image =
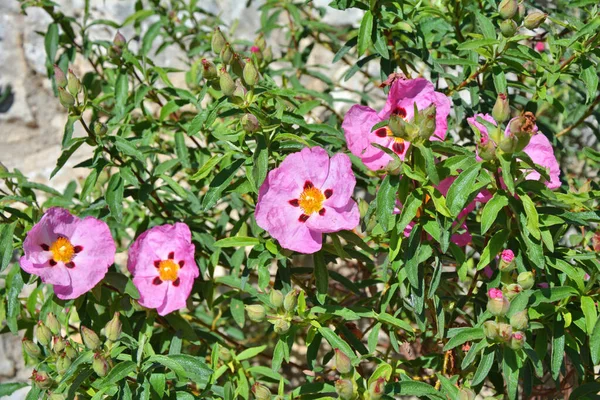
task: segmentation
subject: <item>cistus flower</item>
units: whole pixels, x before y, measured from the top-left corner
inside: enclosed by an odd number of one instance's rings
[[[358,225],[360,216],[357,204],[351,197],[356,181],[351,168],[351,161],[346,154],[337,154],[330,159],[326,151],[318,146],[288,155],[278,168],[271,170],[260,189],[255,214],[257,224],[279,242],[281,246],[287,249],[309,254],[320,250],[322,246],[322,234],[353,229]]]
[[[506,272],[514,270],[516,268],[516,264],[514,260],[514,255],[513,251],[509,249],[506,249],[501,252],[499,266],[499,270],[502,271]]]
[[[491,288],[488,292],[488,299],[487,308],[489,312],[493,315],[497,316],[501,316],[505,315],[508,311],[510,304],[504,295],[501,289]]]
[[[133,276],[133,282],[140,293],[139,304],[145,307],[157,309],[159,315],[163,316],[186,306],[186,301],[191,292],[194,280],[199,276],[199,271],[194,258],[195,247],[191,242],[191,233],[189,227],[183,223],[177,223],[173,225],[168,224],[154,227],[146,231],[137,238],[129,250],[128,269]]]
[[[522,290],[527,290],[533,287],[535,281],[532,273],[528,271],[519,274],[517,278],[517,283],[524,289]]]
[[[519,121],[519,126],[522,131],[530,135],[529,141],[523,150],[531,159],[534,163],[547,169],[550,177],[549,181],[544,182],[549,189],[554,189],[560,187],[560,167],[557,161],[551,144],[544,134],[539,132],[533,116],[528,114],[528,117],[524,123],[519,117],[512,119],[509,123],[504,135],[505,137],[510,135],[510,129],[511,125],[515,127],[516,121]],[[480,117],[493,125],[497,125],[493,118],[487,114],[477,114],[467,119],[469,124],[479,130],[482,138],[493,140],[488,134],[487,128],[476,120]],[[536,171],[527,172],[526,180],[541,180],[541,175]]]
[[[512,333],[509,346],[514,350],[518,350],[524,347],[525,341],[525,334],[522,332],[518,331]]]
[[[42,282],[54,285],[54,292],[58,298],[65,300],[76,298],[90,290],[104,278],[110,265],[114,262],[116,247],[108,226],[105,222],[89,216],[83,219],[74,216],[64,209],[55,207],[48,210],[41,219],[28,233],[23,245],[24,255],[20,259],[20,265],[22,269],[31,274],[40,276]]]
[[[404,79],[397,79],[392,83],[384,109],[379,113],[369,107],[358,105],[352,106],[345,116],[342,124],[348,147],[353,154],[361,159],[366,167],[374,171],[384,169],[394,158],[372,144],[376,144],[390,149],[403,160],[410,143],[401,137],[394,136],[390,127],[382,127],[373,131],[373,127],[380,122],[390,119],[396,124],[395,130],[405,121],[410,122],[414,117],[415,104],[418,111],[422,111],[433,105],[435,109],[435,128],[429,140],[442,140],[446,137],[447,129],[447,118],[449,114],[451,104],[449,99],[443,94],[435,91],[432,83],[422,78],[408,80]]]
[[[352,366],[350,358],[344,353],[339,349],[334,349],[334,361],[335,369],[341,374],[347,374],[352,370]]]

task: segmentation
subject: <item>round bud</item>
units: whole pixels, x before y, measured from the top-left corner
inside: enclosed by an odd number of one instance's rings
[[[260,129],[260,125],[258,119],[252,114],[248,113],[243,116],[242,117],[240,121],[242,126],[245,131],[249,133],[253,133],[259,130]]]
[[[61,88],[65,88],[67,85],[67,80],[66,76],[62,70],[57,66],[59,65],[54,65],[53,70],[54,68],[54,78],[57,86]]]
[[[70,108],[74,106],[75,102],[75,98],[68,92],[64,89],[64,88],[60,87],[58,89],[58,93],[59,101],[63,107],[68,108]]]
[[[221,71],[219,79],[220,86],[222,93],[226,96],[232,96],[236,88],[236,85],[230,74],[227,72],[225,68],[222,68]]]
[[[248,86],[252,87],[257,83],[258,79],[258,71],[252,60],[248,58],[243,69],[243,77],[244,81]]]
[[[518,25],[512,20],[508,19],[500,22],[499,25],[500,30],[503,36],[507,38],[514,36],[518,29]]]
[[[53,313],[49,313],[46,318],[45,321],[46,326],[50,329],[51,332],[55,335],[59,334],[61,328],[59,322],[56,318],[56,317]]]
[[[510,305],[508,301],[504,296],[501,290],[493,288],[488,291],[488,298],[487,309],[492,315],[497,316],[501,316],[505,315],[508,311]]]
[[[48,327],[42,322],[40,320],[36,329],[35,336],[37,340],[42,346],[47,347],[52,343],[52,333]]]
[[[354,385],[352,381],[348,379],[340,379],[335,381],[335,388],[336,392],[341,400],[353,400],[356,396]]]
[[[68,70],[67,79],[68,81],[67,88],[69,92],[72,96],[77,96],[78,94],[81,90],[81,84],[79,80],[76,75],[75,75],[71,69]]]
[[[116,35],[114,37],[113,41],[113,45],[114,45],[120,48],[124,47],[126,44],[126,38],[119,32],[121,31],[117,31]]]
[[[56,365],[57,372],[61,375],[64,375],[67,371],[71,365],[72,363],[71,359],[64,353],[57,358]]]
[[[335,369],[342,374],[346,374],[352,371],[352,366],[350,358],[344,353],[338,349],[334,349],[334,361]]]
[[[522,287],[518,284],[509,284],[509,285],[505,287],[505,294],[508,301],[512,301],[517,295],[523,291]]]
[[[277,319],[274,323],[274,330],[277,334],[282,335],[288,332],[291,327],[291,325],[289,321],[279,318],[281,319]]]
[[[53,384],[54,382],[50,376],[45,372],[41,371],[38,372],[38,371],[34,369],[32,373],[31,379],[35,385],[41,389],[46,389],[50,388]]]
[[[257,400],[270,400],[271,398],[271,393],[269,389],[265,386],[257,382],[253,385],[251,389],[256,399]]]
[[[501,92],[498,96],[492,111],[492,115],[495,120],[499,123],[501,123],[509,119],[510,115],[510,108],[508,100],[507,95]]]
[[[297,305],[298,290],[290,290],[292,291],[288,292],[284,299],[284,309],[289,312],[293,312]]]
[[[90,350],[94,350],[98,349],[101,345],[102,344],[97,334],[92,330],[84,326],[81,326],[81,334],[83,341],[84,345]]]
[[[256,322],[263,322],[266,316],[266,311],[264,307],[261,305],[255,304],[253,305],[246,305],[245,308],[249,318],[253,321]]]
[[[284,297],[281,291],[277,290],[272,290],[270,293],[270,301],[274,308],[279,308],[283,306]]]
[[[381,398],[383,396],[385,388],[385,379],[381,377],[369,384],[368,392],[370,400],[377,400]]]
[[[528,319],[528,314],[527,310],[523,310],[514,314],[510,317],[510,324],[514,329],[518,330],[522,330],[527,328],[529,320]]]
[[[41,355],[41,351],[37,344],[36,344],[32,341],[28,339],[24,338],[22,342],[23,351],[27,354],[32,358],[36,359],[40,357]]]
[[[513,251],[509,249],[506,249],[501,252],[499,266],[499,270],[505,272],[511,271],[515,269],[516,268],[516,264],[514,259],[515,257]]]
[[[92,364],[92,367],[94,371],[98,376],[103,377],[107,375],[110,368],[110,367],[107,360],[100,354],[95,354],[94,357]]]
[[[529,13],[524,19],[523,25],[524,23],[525,28],[532,30],[537,28],[546,20],[547,16],[548,15],[544,13],[539,11],[536,11]]]
[[[202,72],[202,76],[207,80],[212,80],[217,78],[218,76],[217,70],[215,64],[210,61],[206,59],[202,59],[201,61],[203,69]]]
[[[484,333],[487,338],[493,341],[497,339],[498,337],[498,327],[496,322],[491,320],[484,322],[483,327]]]
[[[518,5],[517,0],[502,0],[499,5],[498,7],[498,11],[501,18],[505,20],[510,19],[514,17],[518,10]]]
[[[525,290],[531,289],[533,286],[535,282],[532,272],[527,271],[519,274],[517,278],[517,283]]]
[[[475,400],[476,395],[473,390],[466,388],[461,388],[459,391],[458,395],[458,399],[461,400]]]
[[[225,362],[228,362],[232,360],[232,356],[231,352],[228,348],[221,346],[219,346],[219,359],[220,359]]]
[[[234,58],[234,52],[229,43],[226,43],[220,53],[220,57],[223,63],[226,64],[231,64]]]
[[[518,350],[524,347],[525,341],[525,335],[522,331],[518,331],[513,333],[512,333],[509,345],[513,350]]]
[[[216,54],[220,54],[220,53],[225,45],[226,41],[226,40],[221,31],[219,27],[217,27],[214,32],[212,36],[211,43],[212,51]]]
[[[509,324],[503,323],[498,323],[498,337],[501,341],[506,342],[510,340],[512,333],[512,328]]]
[[[118,340],[122,332],[122,324],[119,318],[119,313],[115,311],[113,318],[109,321],[105,327],[105,334],[108,340],[115,342]]]

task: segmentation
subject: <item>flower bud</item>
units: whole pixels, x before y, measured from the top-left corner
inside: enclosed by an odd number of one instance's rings
[[[279,318],[281,319],[277,319],[274,323],[274,330],[277,334],[282,335],[288,332],[291,327],[291,325],[289,321]]]
[[[259,130],[260,129],[260,125],[258,119],[252,114],[248,113],[243,116],[242,115],[241,121],[240,121],[243,128],[247,133],[253,133]]]
[[[89,349],[91,350],[95,350],[99,348],[101,346],[101,342],[97,334],[92,330],[84,326],[81,326],[81,334],[83,341],[84,345]]]
[[[222,33],[221,32],[219,27],[217,27],[214,32],[212,36],[211,43],[212,51],[216,54],[220,54],[224,46],[225,46],[226,40]]]
[[[122,331],[122,324],[120,321],[118,312],[115,312],[113,318],[109,321],[105,327],[105,334],[108,340],[115,342],[119,339]]]
[[[218,76],[217,70],[215,64],[210,61],[206,59],[202,59],[201,63],[203,68],[202,72],[202,76],[207,80],[212,80],[217,78]]]
[[[252,46],[250,49],[250,51],[251,55],[255,57],[255,59],[259,62],[263,60],[263,53],[261,49],[257,46]]]
[[[429,139],[435,131],[436,127],[436,108],[433,104],[428,107],[419,113],[420,114],[419,118],[420,122],[419,136],[423,139]]]
[[[265,308],[261,305],[256,304],[254,305],[246,305],[245,308],[249,318],[253,321],[256,322],[263,322],[266,316],[266,312]]]
[[[101,137],[105,136],[108,131],[107,125],[97,121],[96,121],[93,126],[93,128],[95,135]]]
[[[504,296],[503,292],[499,289],[493,288],[488,291],[488,298],[487,309],[492,315],[497,316],[501,316],[505,315],[508,311],[510,305],[508,300]]]
[[[523,291],[522,287],[518,284],[511,284],[505,287],[505,295],[508,300],[508,301],[512,301],[517,295]]]
[[[257,400],[270,400],[271,398],[271,393],[269,389],[265,386],[257,382],[252,386],[252,388],[251,389],[254,395]]]
[[[98,353],[94,355],[94,358],[92,363],[92,367],[94,371],[98,376],[102,377],[106,376],[110,368],[108,363],[107,360],[100,354]]]
[[[260,33],[255,40],[254,45],[256,47],[262,51],[263,50],[265,50],[266,45],[266,41],[263,34],[261,33]]]
[[[377,400],[381,398],[383,396],[385,388],[385,378],[381,377],[371,383],[368,389],[369,397],[369,399],[373,400]]]
[[[528,271],[527,272],[523,272],[519,274],[517,278],[517,283],[524,289],[522,290],[527,290],[532,288],[535,282],[534,280],[533,273]]]
[[[77,95],[81,90],[81,83],[77,77],[70,68],[68,71],[67,77],[68,81],[67,88],[69,92],[72,96],[77,96]]]
[[[52,338],[52,334],[50,330],[44,323],[40,321],[36,329],[35,336],[37,340],[42,346],[47,347],[51,344]]]
[[[263,58],[266,63],[267,63],[271,62],[273,58],[272,49],[270,46],[263,50]]]
[[[501,341],[506,342],[510,340],[512,333],[512,328],[509,324],[503,323],[498,323],[498,337]]]
[[[514,314],[510,317],[510,324],[514,329],[518,330],[522,330],[526,328],[527,328],[529,320],[528,319],[528,314],[527,310],[523,310]]]
[[[66,396],[63,394],[58,393],[54,393],[49,396],[49,400],[66,400]]]
[[[72,363],[71,359],[64,353],[58,357],[56,363],[56,368],[57,372],[61,375],[64,375],[67,371],[71,365]]]
[[[55,353],[59,353],[63,352],[66,346],[66,342],[65,341],[62,337],[58,336],[54,336],[53,341],[53,350]]]
[[[77,352],[70,341],[67,341],[64,350],[66,354],[69,358],[74,359],[77,357]]]
[[[500,142],[499,146],[500,148],[504,153],[511,154],[515,152],[518,145],[518,138],[511,134],[510,135],[503,137]]]
[[[63,88],[59,86],[58,90],[58,94],[59,100],[62,106],[66,108],[70,108],[74,106],[75,102],[75,98],[68,92]]]
[[[388,128],[392,131],[393,136],[407,140],[411,139],[407,131],[407,123],[402,116],[392,113],[389,118]]]
[[[532,30],[537,28],[546,20],[547,16],[548,15],[544,13],[539,11],[533,11],[526,16],[523,23],[525,27],[526,28]]]
[[[483,327],[484,333],[487,338],[493,341],[497,339],[498,337],[498,326],[496,322],[494,321],[490,320],[484,322]]]
[[[512,333],[509,346],[514,350],[518,350],[524,347],[525,341],[525,335],[522,331],[519,331]]]
[[[513,251],[509,249],[506,249],[501,252],[501,254],[499,266],[499,270],[502,271],[506,272],[514,270],[516,268],[516,264],[514,260],[514,255]]]
[[[125,46],[126,44],[126,39],[118,30],[113,39],[113,45],[118,47],[121,48]]]
[[[335,388],[336,392],[341,400],[353,400],[356,396],[354,385],[352,381],[348,379],[339,379],[335,381]]]
[[[46,389],[50,388],[53,384],[54,382],[50,376],[45,372],[41,371],[39,373],[38,371],[34,369],[32,373],[31,379],[35,385],[41,389]]]
[[[284,301],[284,309],[289,312],[290,312],[294,311],[297,305],[298,290],[292,290],[286,294]]]
[[[23,338],[22,343],[23,351],[28,354],[31,358],[38,359],[41,355],[41,351],[39,347],[39,346],[29,339]]]
[[[53,313],[49,313],[46,318],[45,321],[46,326],[50,329],[51,332],[55,335],[59,334],[61,328],[60,325],[59,321],[58,321]]]
[[[484,160],[488,161],[492,160],[496,158],[496,146],[494,142],[485,137],[482,137],[480,142],[478,146],[478,155]]]
[[[513,36],[514,36],[518,29],[518,25],[512,20],[509,19],[502,21],[499,23],[499,27],[501,32],[504,37],[509,38]]]
[[[242,103],[245,98],[247,91],[239,78],[235,82],[235,87],[234,91],[232,95],[234,104],[235,103]]]
[[[231,351],[227,348],[223,346],[219,346],[219,359],[220,359],[225,362],[228,362],[232,360],[232,356]]]
[[[257,83],[258,79],[258,72],[255,66],[253,61],[249,58],[247,60],[246,58],[246,63],[243,69],[243,77],[244,81],[248,86],[252,87]]]
[[[226,70],[227,69],[223,68],[221,70],[219,82],[220,84],[221,90],[224,95],[229,97],[229,96],[233,95],[234,91],[235,91],[236,87],[235,83],[231,76]]]
[[[234,52],[229,43],[226,43],[220,53],[220,57],[223,63],[226,64],[231,64],[234,58]]]
[[[458,400],[475,400],[476,395],[473,390],[466,388],[461,388],[458,393]]]
[[[234,53],[234,56],[231,65],[231,71],[237,76],[241,78],[243,77],[243,70],[246,64],[242,59],[237,53]]]
[[[492,115],[495,120],[499,123],[501,123],[509,119],[510,115],[510,108],[508,100],[507,95],[501,92],[498,96],[492,111]]]
[[[279,308],[283,306],[284,297],[281,291],[277,290],[272,290],[270,293],[270,301],[273,307],[275,308]]]
[[[67,85],[67,79],[63,71],[55,64],[53,68],[54,68],[54,78],[57,86],[61,88],[65,88]]]
[[[510,19],[514,17],[518,10],[518,5],[517,0],[502,0],[498,6],[498,10],[499,14],[502,19],[506,20]]]
[[[350,358],[344,353],[338,349],[334,349],[334,365],[336,370],[342,374],[346,374],[352,371],[352,366]]]
[[[514,15],[513,19],[517,24],[521,24],[524,18],[526,10],[524,5],[521,3],[520,2],[517,9],[517,13]]]

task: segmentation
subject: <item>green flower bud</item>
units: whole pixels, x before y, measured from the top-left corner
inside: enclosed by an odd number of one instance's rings
[[[510,19],[514,17],[518,10],[518,5],[517,0],[502,0],[498,6],[498,10],[499,14],[502,19],[506,20]]]
[[[58,357],[56,363],[56,367],[57,371],[60,375],[64,375],[72,364],[72,360],[64,353]]]
[[[126,38],[119,32],[121,31],[117,31],[117,32],[113,39],[113,45],[119,47],[119,48],[123,48],[126,44]]]
[[[506,249],[502,251],[500,255],[499,270],[505,272],[511,271],[515,269],[516,267],[514,252],[510,249]]]
[[[271,398],[271,393],[269,389],[265,386],[257,382],[253,385],[251,389],[253,393],[255,398],[258,400],[270,400]]]
[[[66,346],[66,343],[64,339],[59,336],[54,336],[53,341],[53,350],[55,353],[59,353],[63,352]]]
[[[419,118],[420,122],[419,136],[423,139],[429,139],[435,131],[436,127],[436,110],[435,105],[432,104],[424,110],[419,113],[420,114]]]
[[[518,138],[515,136],[511,134],[512,135],[505,136],[500,142],[499,148],[500,146],[500,148],[504,153],[511,154],[515,152],[518,144]]]
[[[217,27],[214,32],[212,36],[211,44],[212,50],[215,54],[220,54],[225,45],[226,41],[226,40],[222,33],[221,32],[219,27]]]
[[[391,114],[389,118],[388,127],[391,131],[394,136],[406,140],[410,140],[412,139],[407,131],[407,123],[401,115],[395,114]]]
[[[512,301],[517,295],[523,291],[522,287],[518,284],[511,284],[505,287],[506,294],[506,298],[509,300],[507,301]]]
[[[512,328],[509,324],[503,323],[498,323],[498,337],[501,341],[506,342],[510,340],[512,333]]]
[[[100,122],[96,121],[94,124],[93,128],[94,132],[97,136],[101,137],[105,136],[108,131],[108,129],[106,125]]]
[[[352,371],[352,366],[350,358],[344,353],[338,349],[334,349],[334,361],[335,369],[342,374],[346,374]]]
[[[113,318],[109,321],[105,327],[105,334],[108,340],[115,342],[119,339],[122,331],[122,324],[120,321],[118,312],[115,312]]]
[[[58,90],[58,94],[59,100],[62,106],[66,108],[70,108],[74,106],[75,102],[75,98],[68,92],[63,88],[59,86]]]
[[[533,11],[526,16],[523,23],[525,27],[526,28],[532,30],[537,28],[546,20],[547,16],[547,14],[539,11]]]
[[[74,359],[76,358],[78,354],[76,349],[75,349],[70,341],[67,341],[64,350],[66,354],[69,358]]]
[[[261,49],[257,46],[252,46],[250,50],[251,54],[255,59],[256,61],[260,63],[263,59],[264,58],[262,49]]]
[[[227,348],[223,346],[220,346],[219,349],[219,359],[220,359],[225,362],[228,362],[232,360],[232,356],[231,351]]]
[[[235,87],[234,91],[232,95],[234,103],[242,103],[245,98],[247,91],[245,87],[243,85],[240,79],[235,80]]]
[[[355,386],[351,380],[347,379],[340,379],[335,381],[335,388],[336,392],[341,400],[352,400],[356,397],[356,393]]]
[[[46,318],[45,323],[46,325],[54,335],[56,335],[60,333],[60,329],[61,329],[59,321],[58,321],[53,313],[49,313]]]
[[[59,65],[54,65],[54,78],[57,86],[61,88],[65,88],[67,85],[67,79],[63,71],[57,66]]]
[[[523,310],[523,311],[513,314],[510,318],[510,324],[514,329],[518,330],[522,330],[527,328],[529,320],[528,319],[528,314],[527,310]]]
[[[235,75],[241,78],[243,77],[243,70],[245,66],[245,63],[236,52],[234,55],[231,65],[231,69]]]
[[[270,301],[274,308],[279,308],[283,306],[283,303],[284,297],[281,291],[277,290],[272,290],[270,293]]]
[[[528,272],[523,272],[518,275],[517,279],[517,283],[525,290],[531,289],[534,285],[535,281],[532,272],[526,271]]]
[[[229,43],[226,43],[220,53],[220,57],[221,59],[224,64],[231,64],[234,59],[234,52]]]
[[[252,87],[257,83],[258,79],[258,72],[254,63],[249,57],[247,60],[246,58],[246,63],[243,69],[243,77],[244,81],[248,86]]]
[[[242,117],[240,122],[244,130],[249,133],[253,133],[259,130],[260,129],[260,125],[258,119],[252,114],[248,113],[243,116]]]
[[[249,318],[253,321],[256,322],[263,322],[266,316],[266,312],[265,308],[261,305],[256,304],[254,305],[246,305],[245,308]]]
[[[498,96],[492,111],[492,116],[497,122],[501,123],[509,119],[511,113],[507,95],[501,92]]]
[[[284,299],[284,309],[289,312],[293,312],[297,305],[298,290],[290,290],[292,291],[288,292]]]
[[[482,137],[482,139],[478,147],[478,155],[484,160],[488,161],[492,160],[496,158],[496,147],[495,143],[491,140]]]
[[[254,45],[260,49],[262,51],[264,51],[266,47],[266,41],[263,33],[260,33],[257,37],[254,42]]]
[[[524,18],[526,10],[524,5],[521,3],[519,3],[518,7],[517,12],[513,18],[517,24],[521,24]]]
[[[69,68],[67,77],[68,79],[67,89],[72,96],[77,96],[78,94],[81,90],[81,83],[71,69],[70,70]]]
[[[210,61],[206,59],[202,59],[201,63],[203,68],[202,72],[202,76],[207,80],[212,80],[217,78],[218,76],[217,70],[215,64]]]
[[[491,320],[484,322],[483,327],[484,333],[487,338],[493,341],[497,339],[498,337],[498,326],[496,322]]]
[[[101,345],[102,344],[97,334],[92,330],[84,326],[81,326],[81,334],[83,341],[84,345],[90,350],[94,350],[98,349]]]
[[[377,400],[381,398],[383,396],[385,388],[385,379],[381,377],[371,383],[368,389],[369,399],[372,400]]]
[[[287,333],[291,327],[291,325],[289,321],[279,318],[281,319],[277,319],[274,323],[274,330],[277,334],[282,335]]]
[[[518,25],[512,20],[508,19],[500,22],[499,25],[500,30],[503,36],[507,38],[514,36],[518,29]]]
[[[271,62],[273,58],[272,49],[269,45],[263,52],[262,51],[264,61],[267,63]]]
[[[23,338],[22,343],[23,351],[28,354],[31,358],[38,359],[41,355],[41,351],[39,347],[39,346],[29,339]]]
[[[100,354],[98,353],[94,355],[94,358],[92,363],[92,367],[94,371],[98,376],[102,377],[106,376],[110,368],[108,361]]]
[[[35,335],[37,340],[42,346],[47,347],[51,344],[52,340],[52,333],[48,327],[42,322],[40,320],[36,329]]]
[[[458,399],[461,400],[475,400],[476,395],[473,390],[466,388],[461,388],[459,391],[458,395]]]
[[[512,333],[509,346],[514,350],[518,350],[524,347],[525,342],[526,338],[524,333],[520,331],[519,331]]]
[[[34,384],[41,389],[46,389],[51,388],[54,382],[52,378],[45,372],[41,371],[38,372],[38,371],[34,369],[32,373],[31,379],[33,383]]]
[[[231,76],[226,70],[227,69],[223,68],[221,70],[219,81],[222,93],[226,96],[232,96],[236,88],[235,82],[234,81]]]

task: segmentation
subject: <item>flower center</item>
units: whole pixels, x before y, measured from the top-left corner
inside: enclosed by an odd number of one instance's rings
[[[159,262],[158,269],[159,275],[161,280],[166,281],[166,280],[171,281],[175,281],[178,277],[178,272],[180,268],[172,259],[166,259],[168,260],[163,260]]]
[[[72,260],[75,253],[75,249],[68,239],[63,237],[59,237],[50,247],[49,250],[52,254],[52,259],[57,262],[69,263]]]
[[[319,212],[322,208],[322,205],[326,197],[321,191],[321,190],[315,187],[311,185],[305,185],[304,189],[299,198],[298,203],[300,207],[307,216],[315,212]]]

